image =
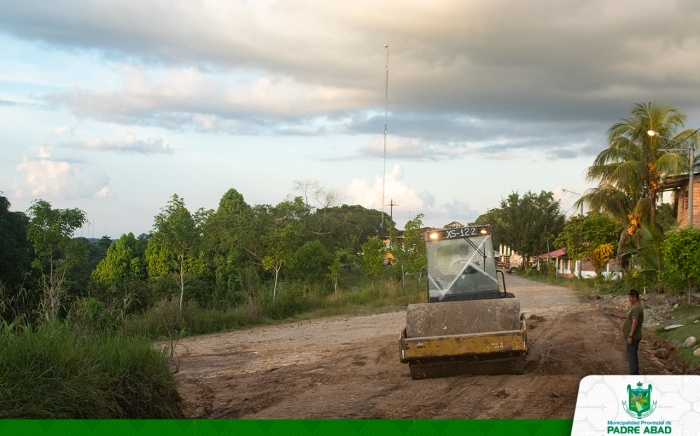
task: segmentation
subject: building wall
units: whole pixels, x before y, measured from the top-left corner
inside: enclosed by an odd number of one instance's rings
[[[678,190],[678,204],[676,221],[682,226],[686,226],[688,223],[688,192],[687,187],[685,187]],[[695,173],[693,183],[693,225],[700,226],[700,175],[696,174]]]

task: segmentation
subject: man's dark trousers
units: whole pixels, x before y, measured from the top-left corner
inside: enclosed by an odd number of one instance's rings
[[[628,361],[631,375],[639,375],[638,351],[640,340],[633,339],[631,345],[627,342],[626,348]]]

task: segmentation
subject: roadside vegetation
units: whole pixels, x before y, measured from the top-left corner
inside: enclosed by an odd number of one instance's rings
[[[277,205],[249,206],[234,188],[225,193],[217,209],[189,212],[182,198],[174,194],[155,218],[152,232],[136,237],[129,232],[113,242],[107,235],[96,241],[74,236],[87,220],[81,209],[56,209],[48,202],[37,199],[27,213],[11,212],[9,199],[0,196],[0,371],[0,418],[175,418],[182,415],[174,374],[178,367],[171,360],[172,347],[180,337],[308,318],[346,314],[367,314],[401,309],[426,299],[425,251],[420,214],[407,223],[405,230],[399,233],[390,217],[360,206],[336,205],[337,194],[311,181],[295,182],[296,194]],[[153,349],[153,342],[171,344],[164,350]]]

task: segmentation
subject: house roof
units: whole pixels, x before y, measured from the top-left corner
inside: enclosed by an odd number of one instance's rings
[[[538,255],[538,257],[561,257],[566,255],[566,248],[561,248],[550,252]]]
[[[687,186],[689,181],[689,173],[686,173],[667,177],[662,183],[660,189],[661,191],[672,190],[680,187]],[[700,175],[700,171],[694,171],[694,178]],[[694,184],[698,184],[697,180],[694,180]]]

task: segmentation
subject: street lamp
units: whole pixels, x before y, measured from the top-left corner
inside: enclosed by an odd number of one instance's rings
[[[695,145],[691,140],[688,148],[689,154],[689,174],[688,197],[688,223],[690,227],[693,227],[693,185]],[[670,142],[675,142],[681,144],[691,137],[700,130],[699,128],[681,140],[674,140],[663,136],[651,129],[646,132],[652,138],[656,136],[665,139]],[[661,149],[664,151],[686,151],[682,148],[680,149]]]
[[[562,192],[568,192],[580,196],[578,197],[582,197],[582,195],[578,193],[568,190],[564,188],[560,188]],[[581,215],[583,215],[583,201],[581,204]]]

